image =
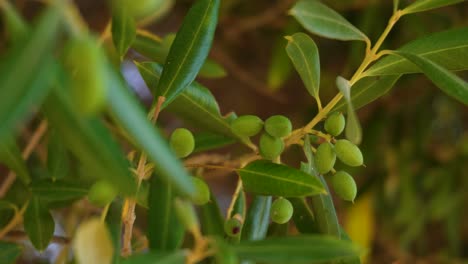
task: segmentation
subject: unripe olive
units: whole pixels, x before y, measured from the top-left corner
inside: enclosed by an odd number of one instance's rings
[[[361,166],[363,163],[363,157],[361,152],[359,148],[355,145],[349,141],[344,139],[340,139],[342,140],[337,140],[335,144],[335,151],[338,158],[344,163],[350,166],[356,167],[357,166]]]
[[[331,182],[332,180],[332,185],[335,192],[338,196],[344,200],[353,202],[355,198],[357,193],[357,189],[356,184],[352,176],[346,172],[342,171],[337,171],[332,177]]]
[[[100,180],[93,184],[88,193],[88,199],[91,203],[96,205],[99,206],[104,206],[110,203],[117,196],[118,192],[117,190],[112,184],[105,180]]]
[[[170,145],[177,157],[182,158],[186,157],[192,153],[194,149],[195,145],[195,141],[192,133],[188,130],[184,128],[179,128],[175,130],[174,130],[170,138]]]
[[[121,8],[136,18],[142,18],[147,16],[151,16],[153,12],[158,12],[159,9],[165,5],[166,0],[115,0],[115,8]]]
[[[268,118],[265,122],[265,129],[267,133],[274,137],[278,137],[278,138],[287,136],[291,133],[292,129],[292,125],[290,120],[286,117],[281,115],[276,115]]]
[[[328,142],[325,142],[320,145],[317,149],[314,159],[315,165],[317,169],[320,174],[325,174],[329,172],[333,167],[335,163],[336,159],[336,155],[332,144]]]
[[[342,113],[334,113],[326,119],[325,124],[324,126],[326,131],[330,134],[334,136],[339,136],[337,135],[341,134],[345,127],[345,119]]]
[[[196,193],[192,200],[193,203],[197,205],[203,205],[207,203],[210,199],[210,191],[208,185],[201,179],[197,177],[192,177],[192,180],[196,190]]]
[[[242,221],[242,217],[240,215],[236,214],[231,218],[226,220],[224,224],[224,230],[227,235],[232,237],[236,237],[240,235],[243,223]]]
[[[282,152],[284,149],[284,143],[282,139],[281,138],[273,137],[266,133],[264,133],[260,138],[259,146],[259,150],[261,155],[263,158],[272,160],[279,156]]]
[[[262,130],[263,126],[263,122],[259,117],[252,115],[245,115],[239,117],[231,122],[231,129],[233,133],[239,136],[244,137],[249,137],[253,136],[257,134]]]
[[[286,199],[282,197],[280,197],[273,202],[271,206],[270,218],[271,218],[273,222],[280,224],[283,224],[289,221],[292,216],[293,212],[293,207],[289,200]]]
[[[70,73],[72,79],[70,83],[72,98],[76,104],[78,110],[85,114],[92,114],[99,111],[104,107],[107,94],[107,85],[105,79],[105,57],[96,39],[92,37],[87,36],[80,38],[76,38],[69,40],[65,47],[63,56],[64,60],[64,65]]]

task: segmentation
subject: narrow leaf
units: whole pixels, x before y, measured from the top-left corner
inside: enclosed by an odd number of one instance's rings
[[[213,236],[217,236],[224,237],[224,219],[222,215],[217,201],[215,196],[211,192],[211,199],[212,200],[200,207],[200,220],[202,229],[202,233],[208,235]]]
[[[348,80],[347,80],[340,76],[338,76],[336,80],[336,84],[343,96],[347,102],[347,118],[345,132],[347,139],[356,144],[360,144],[362,137],[362,130],[360,124],[353,107],[351,99],[351,91],[350,93],[351,88]]]
[[[21,246],[17,244],[0,241],[0,258],[4,264],[12,264],[16,263],[16,259],[20,256],[22,251],[22,247]]]
[[[108,74],[110,90],[108,97],[109,110],[114,118],[119,124],[142,150],[147,154],[149,159],[154,162],[156,174],[172,184],[173,187],[182,195],[192,195],[195,190],[187,172],[180,162],[170,149],[167,142],[147,119],[145,113],[136,99],[129,91],[120,76],[109,67]]]
[[[425,11],[445,6],[456,4],[465,1],[463,0],[417,0],[412,3],[404,9],[402,10],[403,14],[408,14]]]
[[[6,30],[8,33],[8,35],[11,39],[11,43],[19,43],[20,40],[24,40],[24,37],[27,36],[28,26],[25,20],[21,16],[16,9],[11,4],[9,1],[0,1],[0,8],[4,14],[3,19],[6,26]]]
[[[0,64],[0,103],[0,139],[8,133],[31,111],[33,106],[39,106],[49,90],[49,83],[52,72],[50,63],[51,59],[51,53],[59,27],[60,16],[60,11],[52,5],[44,11],[37,22],[36,27],[31,30],[26,38],[11,49],[2,60]]]
[[[105,220],[106,225],[107,225],[111,241],[114,249],[121,249],[122,227],[122,217],[123,203],[122,199],[115,199],[109,206]],[[112,263],[115,264],[120,264],[120,250],[114,250],[113,260]]]
[[[64,178],[68,175],[69,171],[70,162],[69,158],[69,154],[67,150],[62,141],[60,141],[58,136],[53,132],[49,136],[48,148],[47,159],[47,168],[51,177],[54,179]]]
[[[189,252],[186,250],[179,250],[170,253],[162,252],[150,252],[142,254],[135,254],[125,259],[124,259],[119,263],[123,264],[181,264],[186,263],[186,259]]]
[[[309,93],[319,101],[320,73],[320,65],[318,49],[314,41],[307,35],[303,33],[297,33],[293,35],[286,37],[288,41],[286,48],[288,55],[300,76],[307,89]]]
[[[112,39],[115,47],[119,54],[121,59],[124,57],[136,36],[136,26],[135,21],[130,11],[124,8],[123,9],[123,5],[118,5],[118,4],[114,6],[112,14],[112,26],[111,24]]]
[[[367,40],[367,36],[336,12],[318,1],[312,0],[299,0],[289,12],[304,28],[313,33],[328,38],[343,40],[358,40],[365,41]]]
[[[28,184],[31,180],[26,164],[22,157],[21,152],[13,137],[8,136],[2,141],[0,141],[0,163],[5,165],[16,173],[18,177],[24,184]]]
[[[292,217],[295,225],[299,232],[303,234],[318,233],[318,228],[313,213],[309,207],[306,198],[300,197],[287,198],[292,203],[294,210]],[[315,197],[317,196],[312,196]]]
[[[24,217],[24,227],[27,234],[31,242],[37,250],[42,251],[46,249],[53,236],[55,224],[51,214],[44,204],[42,204],[38,197],[33,197],[30,202],[25,212]]]
[[[219,0],[199,0],[194,4],[185,17],[183,23],[176,36],[165,63],[161,78],[156,89],[156,98],[162,96],[166,98],[165,104],[166,106],[170,103],[194,80],[205,60],[208,54],[214,34],[217,22],[219,5]]]
[[[161,178],[154,174],[151,178],[148,204],[149,208],[148,217],[148,223],[152,223],[148,227],[147,232],[150,249],[158,251],[172,251],[181,245],[184,232],[184,228],[178,219],[174,210],[174,199],[176,195],[172,186]]]
[[[268,226],[270,221],[270,212],[272,200],[272,196],[262,196],[258,195],[254,197],[249,209],[247,213],[244,225],[242,229],[241,240],[259,240],[264,239],[266,235],[268,230]]]
[[[468,69],[468,27],[461,27],[431,34],[422,38],[417,39],[406,44],[397,51],[407,52],[424,57],[445,68],[451,71],[458,71]],[[420,68],[400,56],[389,55],[379,60],[367,70],[363,74],[364,76],[391,75],[411,73],[421,72]]]
[[[246,191],[258,194],[291,197],[300,197],[308,195],[313,195],[326,192],[319,180],[299,170],[283,165],[264,160],[257,160],[238,170],[239,175],[242,179],[243,185]]]
[[[272,263],[286,263],[297,264],[304,263],[308,264],[315,263],[323,263],[329,261],[337,261],[351,257],[358,256],[361,250],[355,245],[349,242],[327,236],[301,235],[302,236],[282,237],[278,237],[255,241],[244,241],[239,244],[233,246],[234,250],[241,259],[250,260],[257,262]]]
[[[446,69],[435,63],[426,58],[407,52],[395,51],[394,53],[404,58],[418,66],[425,75],[439,88],[444,92],[455,99],[467,105],[468,105],[468,83],[456,75]]]
[[[74,180],[57,180],[53,181],[49,179],[44,179],[42,180],[36,180],[31,183],[30,186],[33,195],[41,199],[41,201],[45,203],[61,201],[70,201],[77,200],[87,195],[89,189],[81,183]]]

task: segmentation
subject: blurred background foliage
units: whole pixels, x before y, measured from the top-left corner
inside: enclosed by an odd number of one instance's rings
[[[461,263],[468,258],[468,116],[467,107],[443,94],[420,73],[403,76],[388,94],[357,111],[363,126],[364,139],[361,148],[365,156],[366,167],[356,168],[349,172],[356,177],[359,193],[354,205],[336,199],[338,214],[347,231],[354,240],[370,248],[368,263]],[[295,127],[304,126],[316,113],[315,101],[308,95],[285,53],[286,40],[282,37],[303,30],[286,12],[294,0],[223,0],[220,20],[210,58],[222,66],[226,72],[215,78],[203,78],[199,79],[214,93],[224,115],[234,110],[238,114],[254,114],[264,118],[274,114],[283,114],[291,118]],[[468,26],[468,1],[460,4],[404,17],[390,34],[383,48],[396,48],[409,41],[433,32]],[[312,36],[319,48],[322,71],[321,99],[325,103],[338,92],[334,84],[337,75],[348,76],[353,73],[363,58],[364,44],[357,42],[341,42]],[[353,0],[333,1],[323,1],[343,15],[374,41],[384,28],[392,12],[392,2],[385,0]],[[167,5],[164,11],[151,19],[143,21],[145,29],[163,38],[177,30],[192,0],[165,0]],[[90,27],[98,34],[105,31],[111,13],[106,1],[76,0],[77,4]],[[235,187],[236,176],[210,172],[209,182],[224,209]],[[132,49],[123,67],[124,75],[145,102],[150,102],[145,85],[132,62],[133,58],[144,59],[142,55]],[[42,6],[39,1],[17,0],[16,5],[28,19],[33,19]],[[161,127],[170,131],[184,122],[165,112],[161,118]],[[292,147],[284,156],[284,162],[297,166],[303,157],[300,149]],[[238,153],[244,151],[243,147],[234,146],[221,150],[221,153]],[[7,44],[2,30],[0,49],[4,50]],[[468,80],[467,71],[458,74]],[[112,51],[112,41],[105,42]],[[400,1],[404,6],[412,1]],[[26,130],[22,138],[29,137]],[[38,162],[33,157],[29,163]]]

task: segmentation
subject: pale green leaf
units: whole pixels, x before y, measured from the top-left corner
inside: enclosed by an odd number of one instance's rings
[[[351,89],[349,81],[340,76],[338,76],[336,80],[336,84],[342,94],[347,102],[347,118],[345,132],[346,138],[358,146],[362,140],[362,129],[358,118],[356,115],[351,99]]]
[[[466,0],[419,0],[412,2],[410,5],[403,9],[403,14],[408,14],[425,11],[445,6],[456,4],[464,1]]]

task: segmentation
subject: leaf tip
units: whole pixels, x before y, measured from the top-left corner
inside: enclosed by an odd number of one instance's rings
[[[292,36],[288,35],[289,36],[284,36],[284,37],[288,42],[292,42],[293,40]]]

